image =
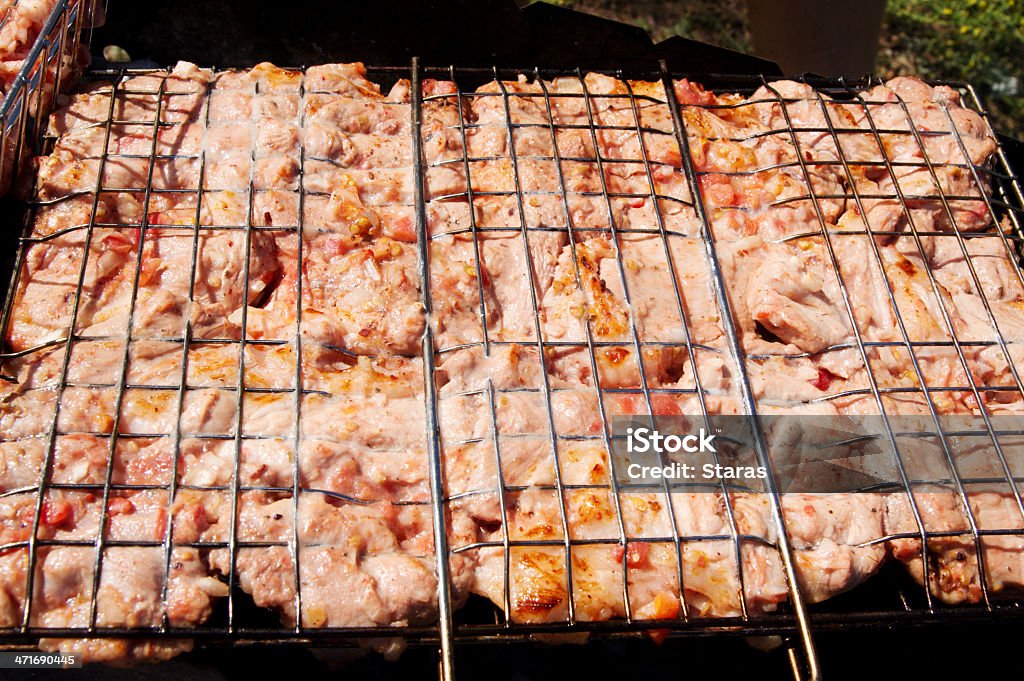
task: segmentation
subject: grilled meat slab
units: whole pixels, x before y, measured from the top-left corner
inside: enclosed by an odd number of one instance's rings
[[[452,594],[457,607],[472,593],[491,600],[515,623],[767,615],[790,595],[770,496],[755,490],[640,487],[625,483],[609,448],[611,418],[646,414],[711,420],[743,412],[741,370],[749,379],[759,414],[854,415],[942,416],[1019,413],[1023,398],[1015,389],[1022,281],[1002,226],[994,225],[971,167],[984,164],[995,148],[990,134],[953,91],[899,78],[848,100],[834,100],[801,83],[771,82],[750,95],[716,95],[684,80],[673,86],[601,76],[491,82],[469,92],[448,81],[424,80],[419,94],[400,80],[385,94],[360,63],[214,73],[183,62],[167,73],[134,75],[118,86],[88,85],[52,117],[53,150],[40,161],[33,223],[5,336],[11,351],[0,387],[0,625],[84,629],[83,638],[45,638],[44,649],[82,651],[92,660],[162,659],[191,646],[187,639],[127,640],[86,636],[89,627],[172,627],[179,635],[208,621],[232,587],[302,628],[394,627],[434,621],[438,601],[423,383],[434,380]],[[970,524],[997,532],[1020,529],[1019,509],[1008,491],[930,489],[909,497],[893,493],[783,494],[780,505],[800,587],[812,603],[855,587],[893,556],[942,601],[979,601],[984,586],[993,594],[1020,588],[1020,537],[998,533],[973,543]],[[422,161],[428,252],[417,249],[414,166]],[[413,159],[411,98],[422,97],[421,159]],[[420,342],[428,331],[435,340],[434,375],[426,377]],[[671,106],[679,106],[688,149],[678,148]],[[717,303],[719,271],[733,319]],[[683,167],[687,155],[697,173],[695,197]],[[732,328],[739,332],[740,358],[729,351]],[[917,518],[938,537],[921,542]]]

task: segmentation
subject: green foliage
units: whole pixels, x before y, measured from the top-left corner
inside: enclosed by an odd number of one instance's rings
[[[715,2],[716,11],[701,12],[697,11],[685,14],[665,31],[668,35],[678,35],[713,44],[740,52],[749,52],[751,48],[749,36],[745,28],[745,15],[742,9],[742,3]]]
[[[996,129],[1020,136],[1024,131],[1024,23],[1024,3],[1020,0],[889,0],[879,67],[881,74],[914,73],[929,78],[962,80],[974,84],[992,116]]]
[[[918,75],[926,78],[965,81],[974,85],[997,130],[1024,138],[1024,0],[888,0],[877,65],[879,76]],[[675,34],[745,52],[752,50],[746,26],[746,13],[744,0],[545,0],[555,4],[641,26],[657,40]]]

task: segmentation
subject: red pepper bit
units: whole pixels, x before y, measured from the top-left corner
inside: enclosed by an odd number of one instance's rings
[[[827,391],[836,375],[834,375],[826,369],[819,367],[818,370],[818,374],[816,380],[810,381],[813,386],[822,391]]]
[[[73,510],[71,504],[64,500],[48,500],[44,502],[42,510],[42,520],[45,525],[52,527],[57,527],[68,521],[73,515]]]

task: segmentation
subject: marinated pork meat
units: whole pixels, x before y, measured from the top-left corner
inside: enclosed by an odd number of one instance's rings
[[[506,616],[517,622],[581,621],[633,616],[642,619],[674,618],[691,605],[703,616],[739,615],[738,569],[749,571],[748,594],[753,608],[771,611],[787,594],[779,556],[769,545],[743,544],[743,569],[736,566],[722,508],[711,539],[677,545],[675,536],[700,532],[670,523],[669,501],[663,494],[615,493],[611,485],[613,464],[604,446],[561,438],[600,435],[609,416],[645,413],[685,414],[699,411],[687,339],[709,350],[723,338],[719,315],[698,244],[683,237],[689,229],[667,241],[657,236],[664,224],[634,216],[610,224],[596,205],[584,213],[572,205],[575,191],[632,194],[674,193],[679,202],[689,200],[677,147],[667,134],[649,153],[625,132],[593,134],[580,127],[597,118],[601,125],[637,126],[627,89],[658,92],[655,86],[589,76],[583,81],[490,83],[471,98],[474,122],[484,121],[469,138],[470,147],[492,155],[499,179],[511,137],[518,153],[553,156],[562,169],[550,168],[546,185],[563,193],[570,218],[566,236],[552,235],[524,220],[517,226],[528,238],[532,271],[519,259],[518,297],[502,301],[501,282],[485,254],[495,241],[523,238],[485,232],[431,286],[453,287],[481,303],[470,308],[435,307],[442,339],[450,329],[469,329],[459,339],[476,347],[452,349],[441,356],[441,436],[453,528],[477,528],[452,547],[456,556],[469,555],[476,563],[474,591],[510,608]],[[699,373],[710,394],[728,395],[730,371],[709,359]],[[642,394],[601,397],[603,389],[639,387],[642,373],[651,386],[681,391],[654,394],[649,405]],[[656,155],[661,168],[654,186],[643,164],[598,164],[598,158],[642,159],[644,153]],[[577,126],[559,130],[554,142],[531,127],[508,129],[508,123],[556,121]],[[531,186],[542,186],[543,159],[533,164],[513,164]],[[683,501],[679,514],[698,519],[701,511],[688,508],[710,497],[701,493]],[[521,292],[531,285],[540,290],[535,313]],[[671,127],[670,111],[659,122],[648,103],[646,123]],[[510,108],[499,111],[494,92],[510,93]],[[542,357],[531,345],[539,332],[546,347]],[[557,484],[586,486],[561,495]],[[755,526],[766,528],[766,516],[752,515]],[[505,334],[514,319],[518,337]],[[487,350],[484,340],[507,343]],[[564,549],[565,541],[588,543]],[[591,362],[590,345],[600,343]],[[501,545],[512,542],[507,556]],[[509,191],[496,185],[484,190]]]
[[[1007,492],[973,492],[966,496],[971,509],[970,516],[964,511],[963,498],[953,490],[948,488],[941,491],[914,491],[914,503],[927,532],[944,533],[944,536],[927,539],[925,552],[928,565],[926,575],[919,532],[908,495],[890,495],[886,514],[887,532],[891,534],[919,535],[891,541],[894,558],[904,562],[915,579],[929,588],[933,595],[948,603],[977,603],[983,599],[981,569],[983,563],[989,593],[994,597],[1021,590],[1024,549],[1019,535],[998,533],[1019,530],[1024,524],[1024,517],[1013,495]],[[981,556],[971,530],[972,519],[981,532],[992,531],[997,533],[983,536],[980,541]]]
[[[1018,412],[1021,402],[1014,345],[1021,276],[999,235],[964,240],[960,235],[994,227],[973,167],[986,164],[996,144],[979,115],[961,106],[957,92],[901,77],[864,93],[850,103],[834,101],[800,83],[771,83],[745,100],[734,96],[717,97],[692,86],[676,89],[687,126],[689,144],[711,219],[754,394],[763,409],[787,411],[811,403],[832,414],[965,414]],[[963,536],[928,540],[929,568],[926,581],[917,526],[904,495],[872,500],[872,523],[843,519],[846,494],[829,497],[830,529],[847,526],[867,533],[852,543],[860,546],[837,573],[856,584],[877,568],[883,557],[877,541],[887,534],[912,535],[891,542],[890,552],[939,598],[951,602],[981,600],[978,562],[962,500],[953,491],[921,493],[920,514],[927,532],[964,532]],[[977,527],[1012,532],[1019,526],[1012,495],[1005,492],[968,493]],[[992,554],[991,591],[1015,589],[1016,536],[984,537],[983,552]],[[811,600],[821,599],[814,586],[830,571],[818,565],[808,572],[796,532],[804,515],[787,511],[787,524],[798,552],[797,568]],[[1002,348],[991,340],[1000,334],[1011,344]],[[854,348],[867,341],[866,359]],[[874,399],[872,384],[888,391]],[[926,430],[936,424],[923,421],[917,427]],[[765,200],[766,187],[778,198]],[[973,385],[993,388],[975,393]]]
[[[0,4],[0,96],[6,96],[15,91],[22,92],[24,105],[33,122],[42,120],[52,109],[57,96],[75,82],[90,60],[88,41],[82,41],[83,34],[104,23],[105,5],[95,0],[72,0],[62,5],[55,0],[3,0]],[[26,136],[28,123],[12,114],[3,135],[3,157],[0,161],[0,194],[12,189],[20,169],[29,153],[28,145],[22,145],[22,139]],[[40,50],[31,58],[36,42],[40,42]],[[50,29],[46,36],[42,35],[49,24]]]
[[[98,627],[159,627],[165,620],[170,626],[188,628],[202,623],[211,613],[213,601],[227,594],[227,586],[209,572],[199,550],[176,546],[169,553],[158,545],[150,547],[106,546],[103,550],[97,591],[93,591],[94,569],[98,549],[91,546],[41,546],[37,548],[29,622],[31,626],[67,628],[86,627],[93,620]],[[50,490],[43,499],[40,519],[35,521],[35,494],[6,494],[12,491],[5,481],[3,504],[4,532],[3,580],[5,596],[0,617],[5,627],[19,625],[25,616],[29,556],[28,542],[36,525],[39,540],[106,540],[128,542],[163,542],[169,523],[178,523],[178,515],[170,508],[165,490],[142,490],[111,493],[104,512],[102,489],[85,492]],[[165,658],[192,647],[189,641],[96,638],[83,640],[43,639],[44,650],[77,651],[92,660],[118,661]],[[76,462],[91,460],[106,468],[110,439],[70,434],[61,436],[63,458],[73,455]],[[166,484],[155,467],[136,477],[135,484]],[[89,476],[69,471],[62,481],[89,482]],[[33,458],[31,476],[33,483],[40,473],[41,458]]]
[[[1008,225],[995,225],[976,171],[996,149],[982,119],[962,105],[955,91],[899,78],[842,101],[790,81],[769,83],[747,96],[711,93],[685,80],[673,86],[601,76],[491,81],[472,91],[428,77],[417,94],[404,79],[384,93],[359,63],[213,73],[183,62],[168,72],[134,75],[118,85],[88,84],[50,119],[53,148],[39,163],[35,217],[14,292],[0,396],[0,625],[17,628],[25,618],[30,558],[35,568],[30,626],[172,627],[179,635],[210,620],[220,599],[247,597],[302,629],[407,626],[436,620],[438,591],[428,442],[438,437],[453,605],[475,595],[491,601],[514,623],[772,616],[797,588],[813,603],[856,587],[894,557],[940,601],[973,602],[992,596],[1020,591],[1022,517],[1015,495],[997,486],[957,491],[940,485],[906,493],[838,491],[783,489],[778,506],[793,553],[796,585],[786,576],[773,500],[764,487],[644,485],[626,478],[609,437],[618,417],[677,417],[702,428],[743,413],[748,380],[771,456],[820,443],[821,434],[769,420],[782,415],[823,419],[837,433],[858,417],[884,413],[926,432],[940,418],[1016,415],[1024,406],[1017,372],[1024,289]],[[81,650],[89,660],[163,659],[191,646],[186,639],[94,639],[43,639],[45,650]],[[988,447],[964,437],[951,454],[961,474],[999,478]],[[923,466],[914,479],[949,477],[947,461],[919,442],[900,442],[900,461]],[[415,198],[421,160],[427,252],[419,253]],[[862,472],[894,475],[895,461],[884,447]],[[437,433],[427,421],[426,380],[437,389]],[[423,335],[434,340],[433,376],[425,375]],[[687,149],[680,149],[670,106],[679,106]],[[413,97],[420,98],[421,128],[412,127]],[[748,456],[730,446],[714,456]],[[991,533],[973,541],[972,524]],[[417,131],[423,158],[412,158]]]
[[[5,491],[36,486],[48,456],[46,482],[95,485],[77,501],[88,513],[81,521],[61,495],[45,503],[39,538],[52,538],[51,524],[81,537],[123,542],[102,550],[98,596],[91,596],[94,547],[37,547],[32,627],[87,627],[90,602],[97,602],[97,626],[191,628],[209,619],[214,603],[229,593],[229,575],[260,604],[279,609],[283,618],[311,627],[390,625],[430,620],[437,610],[436,578],[426,473],[422,364],[401,356],[418,354],[424,325],[409,195],[394,194],[390,181],[411,167],[407,85],[388,97],[365,78],[361,65],[330,65],[293,73],[262,64],[251,71],[214,74],[184,63],[168,74],[134,77],[119,86],[138,93],[111,101],[110,86],[88,88],[52,119],[58,141],[39,171],[40,207],[7,335],[9,346],[28,353],[3,367],[18,378],[4,390]],[[88,659],[158,659],[190,647],[189,641],[45,640],[46,649],[81,650]],[[7,627],[21,624],[28,553],[23,543],[9,549],[4,576]],[[165,491],[111,492],[106,530],[98,532],[104,480],[112,463],[111,482],[130,487],[168,485],[173,470],[182,486],[172,501]],[[33,508],[11,508],[12,533],[8,545],[31,535]],[[113,105],[117,119],[144,122],[95,133]],[[237,521],[232,518],[231,488],[238,484],[255,487],[239,494]],[[67,373],[62,380],[63,339],[74,330]],[[45,443],[58,408],[55,442],[50,455]],[[46,397],[65,380],[59,404]],[[170,533],[171,555],[159,546]]]
[[[23,58],[31,47],[51,12],[57,4],[54,0],[5,0],[0,6],[0,49],[4,62],[15,61]],[[4,93],[8,89],[20,67],[20,63],[16,66],[5,66],[3,70],[11,72],[5,81]]]

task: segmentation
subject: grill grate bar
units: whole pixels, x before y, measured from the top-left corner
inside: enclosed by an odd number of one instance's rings
[[[969,517],[980,561],[981,547],[976,525],[962,483],[956,476],[956,468],[948,445],[947,434],[943,432],[938,412],[933,399],[918,358],[913,347],[892,288],[892,284],[885,272],[885,268],[876,241],[872,238],[868,238],[875,264],[886,282],[887,296],[902,338],[910,359],[920,389],[911,388],[908,392],[925,395],[929,412],[936,427],[940,442]],[[922,520],[913,489],[908,485],[906,489],[908,500],[920,532],[922,561],[925,584],[930,584],[930,572],[933,568],[929,563],[927,538],[929,534]],[[898,180],[889,161],[889,156],[870,114],[868,107],[864,104],[865,114],[887,165],[887,169],[894,181],[895,191],[907,216],[912,232],[914,228],[907,201],[899,186]],[[791,135],[791,140],[799,160],[802,172],[810,190],[815,211],[823,232],[826,232],[825,221],[811,182],[811,175],[800,149],[799,139],[794,131]],[[787,122],[788,126],[793,127],[785,99],[781,94],[765,80],[763,85],[775,95],[781,111]],[[851,178],[851,189],[865,223],[865,231],[868,235],[873,236],[859,191]],[[835,273],[841,290],[845,299],[850,299],[846,283],[842,277],[838,262],[834,262]],[[894,455],[902,478],[906,479],[905,468],[894,443]],[[941,299],[936,283],[928,267],[930,281],[934,295]],[[828,111],[818,94],[819,103],[822,108],[826,122],[830,122]],[[874,377],[869,360],[865,359],[867,372],[874,383]],[[839,139],[836,135],[833,140],[837,148],[837,153],[843,154]],[[926,598],[931,608],[932,600],[930,589],[925,588]],[[947,315],[946,320],[948,327],[953,335],[955,347],[955,333]],[[983,597],[989,606],[987,587],[983,585]],[[970,376],[970,370],[965,361],[963,365],[973,386],[973,380]],[[918,237],[916,243],[919,253],[925,253]],[[853,329],[857,328],[857,321],[851,316]],[[834,255],[831,244],[829,243],[830,254]],[[962,361],[962,351],[957,347]],[[888,428],[888,415],[885,419]],[[980,569],[984,576],[984,567]],[[887,414],[883,407],[882,414]]]
[[[235,624],[238,547],[239,504],[243,430],[243,414],[245,403],[245,350],[247,343],[248,304],[243,304],[240,308],[241,314],[238,346],[238,359],[236,377],[236,390],[234,436],[234,456],[232,476],[231,513],[228,542],[229,550],[228,600],[227,625],[229,631],[234,631]],[[255,146],[251,144],[246,208],[247,222],[244,238],[244,257],[242,277],[242,289],[243,301],[247,301],[250,289],[251,244],[252,238],[255,166]],[[259,94],[259,81],[253,83],[253,97]],[[301,617],[301,611],[297,611],[297,617]],[[251,130],[250,135],[255,135],[255,130]],[[294,571],[298,572],[297,562]]]
[[[965,242],[962,232],[954,217],[948,198],[943,190],[937,173],[905,101],[900,97],[900,103],[933,182],[939,189],[939,197],[976,291],[979,295],[987,317],[996,333],[996,340],[1016,385],[1015,389],[1024,398],[1024,384],[1008,348],[1005,335],[993,311]],[[978,404],[996,454],[1007,481],[1011,482],[1010,487],[1018,510],[1024,521],[1024,506],[1019,489],[1012,483],[1013,477],[1001,443],[992,424],[990,411],[980,393],[984,386],[977,386],[963,352],[962,345],[957,337],[944,300],[940,296],[940,302],[950,330],[954,335],[954,347],[969,379],[971,391]],[[941,106],[964,159],[969,158],[962,139],[946,104],[942,102]],[[1024,278],[1018,268],[1014,268],[1020,283],[1024,286]],[[993,216],[996,231],[1002,232],[997,218]],[[1006,251],[1008,258],[1014,259],[1013,251]],[[975,173],[975,179],[979,188],[983,187]],[[920,235],[915,233],[915,239],[920,246]],[[911,220],[910,225],[913,231],[915,226]],[[1006,249],[1006,243],[1003,239],[1002,244]],[[937,285],[932,277],[933,287]],[[981,191],[982,199],[986,192]]]
[[[512,613],[512,603],[510,583],[511,545],[509,537],[509,525],[505,492],[506,488],[499,441],[500,440],[492,380],[488,377],[486,393],[492,430],[493,450],[497,476],[496,483],[496,488],[502,523],[502,537],[500,543],[493,543],[502,547],[504,567],[502,595],[503,599],[503,613]],[[478,548],[489,543],[478,542],[464,547],[451,550],[454,555],[463,549],[472,548]],[[570,561],[568,544],[566,541],[566,560]],[[563,526],[568,538],[568,525],[566,521]],[[570,610],[571,621],[575,619],[574,611]],[[482,493],[490,493],[489,489]],[[562,506],[564,514],[564,500]],[[448,497],[449,504],[452,499]],[[506,614],[506,625],[508,620]]]
[[[578,68],[575,74],[582,89],[590,136],[602,191],[604,207],[607,215],[610,235],[615,255],[615,263],[623,289],[624,298],[629,309],[629,330],[638,366],[641,390],[649,417],[653,418],[654,410],[649,391],[649,383],[634,314],[635,308],[630,298],[629,285],[621,253],[621,243],[617,232],[616,223],[605,172],[604,160],[602,160],[591,95],[582,71]],[[614,466],[610,466],[609,476],[612,488],[613,502],[623,550],[621,561],[623,576],[623,595],[627,622],[633,622],[632,608],[629,597],[627,535],[621,505],[620,489]],[[613,450],[608,422],[604,422],[606,445],[610,458]],[[595,363],[594,370],[594,381],[599,393],[599,401],[603,400],[601,394],[600,377]],[[680,594],[684,594],[680,566],[678,587]],[[578,259],[574,254],[574,267],[578,270]],[[667,502],[671,508],[671,499]],[[573,230],[570,224],[567,229]]]
[[[630,105],[640,146],[647,181],[671,281],[677,311],[682,324],[687,355],[694,374],[695,388],[705,425],[709,433],[713,431],[696,357],[678,283],[674,258],[670,249],[661,208],[651,168],[639,111],[633,87],[626,79],[620,76],[625,83],[630,97]],[[679,527],[671,495],[671,486],[664,477],[662,481],[669,520],[673,529],[677,572],[677,586],[681,604],[681,617],[686,621],[689,617],[689,608],[685,598],[683,559],[683,548],[679,534]],[[722,488],[737,562],[737,574],[742,615],[747,616],[746,601],[743,576],[739,558],[741,554],[729,494]],[[650,398],[651,390],[647,383],[645,374],[641,373],[645,399],[652,421],[656,414]],[[633,332],[638,363],[643,367],[644,360],[634,323]],[[719,464],[719,458],[716,451],[713,458]],[[620,274],[622,262],[619,256]],[[662,464],[666,463],[662,455]]]
[[[902,483],[908,494],[908,501],[921,537],[925,536],[925,526],[915,497],[911,491],[909,476],[902,460],[887,410],[881,395],[887,393],[886,389],[880,388],[871,366],[866,344],[856,320],[849,292],[841,275],[840,265],[835,253],[834,245],[817,196],[811,189],[811,200],[832,268],[840,288],[845,310],[855,337],[855,344],[868,377],[870,392],[881,415],[887,439]],[[798,139],[794,134],[791,138],[803,178],[811,188],[811,177],[799,148]],[[922,541],[921,552],[926,583],[928,582],[930,566],[927,557],[927,545]],[[838,138],[831,133],[836,144],[839,160],[845,164],[847,159]],[[819,94],[818,99],[827,125],[832,131],[832,121]],[[867,215],[860,196],[854,189],[854,196],[862,215]],[[772,90],[779,99],[781,109],[789,122],[789,115],[785,104],[777,91]],[[933,608],[931,590],[925,589],[925,597],[929,609]],[[843,165],[848,177],[853,177],[848,166]],[[847,391],[839,395],[860,393],[862,391]],[[865,229],[870,231],[870,227],[865,219]]]
[[[469,204],[469,232],[473,234],[474,265],[476,273],[477,293],[480,303],[480,321],[482,333],[482,344],[485,354],[490,354],[490,340],[487,320],[489,315],[487,301],[483,287],[484,278],[481,270],[482,256],[481,256],[475,205],[475,198],[480,192],[475,192],[470,181],[470,171],[466,122],[467,117],[464,108],[464,97],[454,75],[454,66],[450,70],[451,83],[455,83],[456,91],[456,100],[459,124],[458,130],[463,152],[461,159],[466,180],[466,197]],[[428,97],[424,97],[421,91],[413,91],[414,99],[422,101],[420,105],[432,100]],[[439,235],[430,235],[427,228],[428,242]],[[444,347],[437,352],[444,352]],[[429,268],[429,257],[426,262]],[[431,200],[437,200],[436,196]]]
[[[733,321],[732,307],[728,296],[720,261],[700,185],[696,178],[695,165],[690,152],[686,127],[678,104],[673,101],[670,108],[676,135],[688,181],[701,226],[707,259],[711,264],[714,281],[714,291],[727,333],[729,348],[736,360],[744,412],[752,417],[751,421],[757,460],[766,470],[765,486],[771,499],[772,521],[778,532],[778,546],[784,566],[791,601],[807,663],[809,679],[821,678],[808,615],[796,574],[793,552],[783,518],[782,505],[764,434],[759,420],[752,387],[742,358],[743,353]],[[675,91],[666,64],[661,62],[662,80],[667,96]]]
[[[946,435],[943,431],[937,408],[931,395],[931,391],[923,390],[929,412],[936,427],[943,453],[946,459],[965,513],[973,533],[979,567],[982,595],[986,606],[991,607],[985,568],[985,562],[976,519],[968,499],[963,483],[958,476],[955,462]],[[899,185],[898,177],[890,164],[890,156],[878,132],[876,124],[867,105],[859,94],[854,95],[864,109],[866,119],[890,177],[894,179],[894,187],[906,216],[918,253],[923,255],[925,251],[919,236],[916,232],[916,226],[906,199]],[[893,291],[893,286],[885,272],[885,268],[875,239],[869,239],[872,254],[879,269],[886,281],[888,296],[902,338],[908,343],[907,349],[919,386],[924,388],[928,385],[913,347],[909,345],[910,338]],[[930,267],[926,267],[932,293],[939,302],[944,322],[953,340],[957,340],[955,329],[949,317],[938,286]],[[974,381],[969,367],[958,344],[954,343],[958,357],[972,386]],[[927,547],[927,534],[922,531],[922,546]],[[908,488],[908,495],[913,496],[913,490]],[[984,409],[983,403],[979,399],[979,406]],[[937,188],[941,196],[941,183]],[[986,416],[986,425],[991,429]],[[855,194],[857,190],[854,185],[853,190]],[[929,575],[925,572],[926,581]]]
[[[92,576],[92,597],[90,601],[89,626],[93,631],[97,624],[97,606],[104,549],[106,541],[110,495],[110,489],[115,463],[122,411],[128,375],[130,354],[133,337],[134,315],[138,296],[144,249],[146,244],[145,240],[149,226],[149,210],[151,195],[149,188],[152,184],[156,163],[152,156],[148,162],[147,187],[143,202],[143,216],[140,228],[128,310],[127,322],[118,388],[116,398],[110,437],[100,513],[100,518]],[[154,113],[153,128],[153,141],[151,150],[154,154],[158,143],[157,129],[162,115],[164,81],[162,81]],[[87,249],[82,258],[87,261],[90,255]],[[71,353],[70,342],[67,352]]]
[[[43,27],[36,43],[25,57],[21,70],[0,106],[0,193],[7,191],[14,180],[21,159],[25,157],[28,148],[38,148],[41,144],[43,132],[32,136],[30,128],[34,122],[29,113],[29,97],[36,94],[36,110],[41,120],[47,114],[43,103],[46,80],[38,75],[51,63],[56,62],[55,76],[50,94],[52,101],[55,88],[60,84],[64,60],[70,52],[77,49],[78,40],[67,41],[67,35],[81,36],[85,16],[92,16],[97,0],[84,0],[85,9],[70,0],[59,0]],[[7,329],[15,295],[15,286],[8,289],[0,319],[0,329]],[[23,264],[24,250],[18,248],[12,278],[12,284]],[[26,211],[23,229],[23,239],[31,233],[31,211]],[[48,59],[46,49],[52,45],[54,31],[59,32],[57,55],[50,53]],[[32,83],[27,82],[26,75],[35,69],[36,75]],[[0,353],[0,361],[6,356]],[[0,380],[7,380],[1,374]]]
[[[34,44],[25,56],[20,72],[0,107],[0,185],[3,191],[9,191],[24,168],[20,167],[27,155],[39,146],[46,129],[46,118],[52,110],[60,90],[71,82],[68,71],[74,71],[80,47],[91,45],[94,18],[100,9],[99,0],[59,0],[42,26]],[[36,102],[34,108],[29,106],[29,100],[34,94]]]
[[[302,316],[303,306],[302,285],[304,273],[303,269],[305,190],[305,146],[300,144],[299,153],[299,175],[298,216],[296,252],[297,275],[296,280],[296,326],[294,340],[295,363],[294,440],[293,444],[292,485],[293,508],[291,548],[294,571],[293,587],[295,591],[294,605],[296,614],[295,633],[301,633],[302,626],[301,576],[299,558],[301,550],[299,534],[299,500],[302,492],[301,483],[301,433],[302,397],[304,393],[302,330]],[[298,112],[300,129],[305,127],[306,107],[300,105],[305,101],[306,87],[305,71],[299,85],[300,112]]]
[[[444,471],[441,457],[435,376],[435,349],[432,329],[428,322],[422,338],[425,408],[429,477],[438,591],[438,621],[436,630],[440,641],[440,676],[443,681],[454,680],[454,645],[451,586],[448,540],[444,498]],[[421,68],[418,56],[412,58],[410,71],[412,150],[414,177],[415,215],[422,302],[428,320],[432,311],[429,270],[430,257],[425,195],[426,188],[425,167],[422,145],[422,95]]]
[[[543,379],[541,386],[544,398],[546,422],[549,433],[555,467],[556,492],[558,496],[559,519],[562,526],[568,596],[567,604],[569,624],[576,622],[571,532],[566,507],[565,494],[561,476],[557,437],[551,399],[551,391],[544,340],[545,333],[539,315],[538,286],[536,280],[526,221],[513,121],[506,87],[495,72],[495,79],[501,88],[506,130],[506,136],[513,173],[525,265],[528,277],[539,363]],[[488,396],[491,409],[493,434],[497,464],[499,497],[503,522],[504,556],[505,569],[503,581],[505,624],[510,623],[511,604],[510,585],[511,544],[509,540],[509,525],[505,503],[505,492],[507,485],[504,478],[499,445],[499,431],[493,397],[494,393],[492,381],[488,378]],[[550,99],[545,97],[546,115],[551,119]],[[472,186],[472,178],[468,171],[468,162],[466,180],[468,191]],[[479,240],[475,239],[475,248],[479,250]],[[486,333],[486,318],[484,318],[484,333]],[[468,147],[464,146],[464,152],[468,155]],[[564,177],[560,186],[564,188]],[[464,123],[459,123],[465,131]]]

